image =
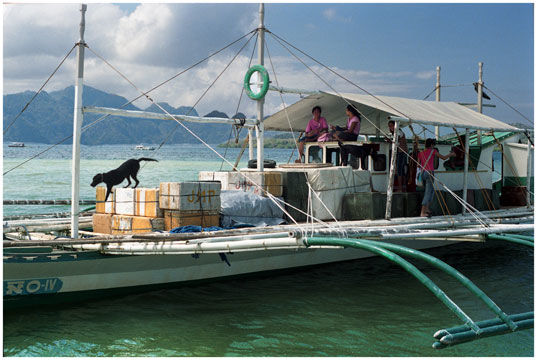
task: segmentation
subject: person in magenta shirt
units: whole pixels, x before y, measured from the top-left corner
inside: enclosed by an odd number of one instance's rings
[[[315,106],[312,110],[313,118],[309,121],[305,131],[305,135],[299,139],[299,159],[297,159],[297,163],[302,161],[303,154],[305,142],[312,142],[316,141],[321,133],[328,131],[328,126],[325,118],[321,116],[321,106]]]
[[[452,153],[445,155],[440,154],[438,150],[434,148],[435,140],[431,138],[426,140],[425,146],[426,148],[418,154],[419,165],[422,170],[422,178],[425,189],[420,216],[425,217],[430,217],[431,215],[429,205],[433,198],[434,194],[434,161],[436,156],[444,160],[456,155]]]
[[[361,121],[361,117],[358,111],[355,107],[351,105],[347,105],[346,110],[347,120],[347,124],[346,128],[337,127],[331,126],[332,130],[334,131],[333,136],[336,140],[345,141],[356,141],[358,137],[360,131]]]

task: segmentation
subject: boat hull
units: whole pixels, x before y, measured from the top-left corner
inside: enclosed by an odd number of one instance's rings
[[[130,292],[159,287],[165,287],[201,281],[212,281],[244,275],[306,267],[335,262],[353,260],[373,256],[368,251],[346,248],[309,248],[296,250],[269,250],[226,253],[214,253],[195,255],[104,255],[96,251],[65,252],[60,255],[53,253],[4,254],[4,305],[8,308],[49,299],[57,299],[64,294],[68,298],[82,299],[94,297],[99,293],[126,291]],[[422,249],[446,245],[454,242],[437,240],[433,241],[406,241],[393,242],[416,249]]]

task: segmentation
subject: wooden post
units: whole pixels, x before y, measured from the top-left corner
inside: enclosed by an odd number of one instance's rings
[[[399,120],[395,120],[393,141],[392,144],[392,154],[390,164],[390,170],[388,182],[387,193],[387,198],[385,218],[387,220],[391,220],[391,211],[393,191],[393,182],[395,174],[395,167],[396,159],[398,144],[398,134]]]
[[[467,194],[468,182],[468,178],[469,156],[469,128],[466,128],[465,135],[465,140],[464,149],[465,153],[464,164],[463,190],[463,200],[465,204],[463,206],[463,213],[467,213],[466,212]]]

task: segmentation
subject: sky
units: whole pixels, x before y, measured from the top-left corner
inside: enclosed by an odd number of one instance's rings
[[[441,66],[441,100],[475,103],[478,97],[471,84],[478,80],[478,63],[483,62],[483,80],[492,99],[486,102],[497,106],[483,108],[485,114],[508,123],[534,123],[534,3],[507,4],[495,3],[456,4],[294,3],[269,3],[265,3],[265,27],[272,33],[266,34],[265,64],[273,85],[297,89],[363,93],[363,89],[373,94],[423,99],[435,89],[436,67]],[[120,95],[129,100],[178,74],[175,78],[150,94],[155,102],[166,102],[174,107],[194,105],[201,116],[215,109],[232,115],[239,111],[252,118],[256,113],[256,103],[240,93],[252,54],[254,63],[258,62],[254,39],[248,42],[249,35],[215,56],[184,72],[188,68],[255,29],[258,24],[258,3],[90,3],[86,15],[85,40],[87,44],[84,83],[103,91]],[[79,39],[80,4],[43,4],[10,2],[3,4],[3,95],[29,90],[37,91]],[[44,90],[49,92],[73,85],[75,78],[75,54],[74,50]],[[265,114],[270,114],[298,100],[296,94],[283,97],[270,91],[266,98]],[[152,103],[144,98],[134,103],[143,110]],[[524,115],[528,121],[506,105],[504,101]],[[348,80],[333,76],[333,71]],[[428,99],[436,99],[433,93]]]

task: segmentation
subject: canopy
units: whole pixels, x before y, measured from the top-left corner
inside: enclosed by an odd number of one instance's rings
[[[418,100],[396,97],[364,95],[348,93],[339,94],[327,92],[320,92],[309,96],[265,119],[264,124],[266,130],[289,131],[288,117],[294,131],[303,131],[312,117],[311,110],[316,104],[322,108],[322,114],[330,125],[345,126],[347,118],[344,110],[349,102],[356,107],[362,115],[362,120],[360,133],[366,135],[375,135],[377,126],[384,132],[388,131],[388,116],[407,119],[412,123],[450,127],[502,131],[524,131],[500,121],[467,108],[454,102],[441,102]],[[399,119],[402,126],[408,124],[408,120]]]

